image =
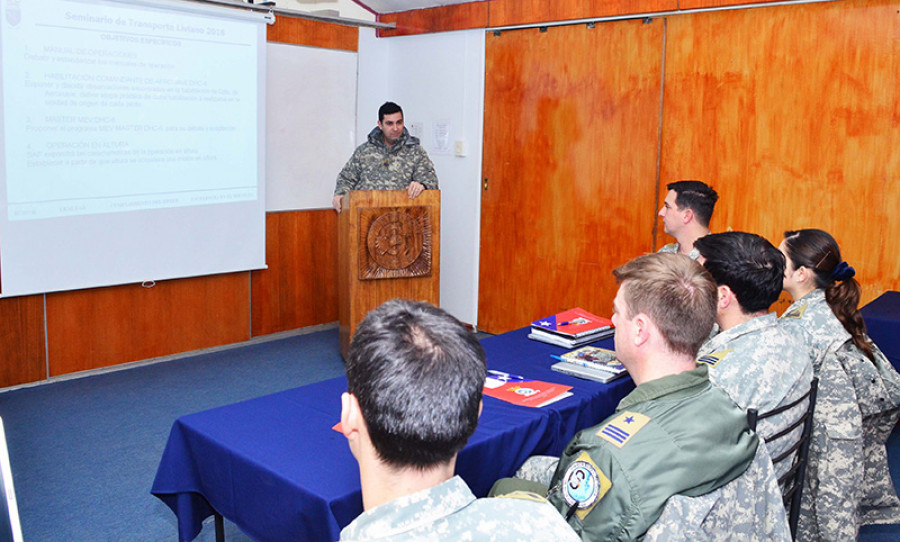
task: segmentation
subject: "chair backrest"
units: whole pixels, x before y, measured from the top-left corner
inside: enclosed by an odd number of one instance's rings
[[[809,390],[802,396],[791,403],[761,414],[755,409],[748,409],[748,423],[754,431],[759,420],[780,414],[799,405],[808,399],[807,409],[783,429],[768,439],[767,443],[790,437],[798,427],[802,427],[800,439],[776,457],[772,457],[772,461],[775,466],[785,461],[792,461],[791,467],[777,480],[782,492],[783,501],[788,514],[789,525],[792,538],[796,539],[796,534],[803,486],[805,481],[812,430],[812,425],[817,393],[818,381],[817,377],[812,380]]]

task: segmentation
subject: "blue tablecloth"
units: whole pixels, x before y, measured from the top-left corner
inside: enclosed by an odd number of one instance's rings
[[[900,291],[887,291],[860,310],[866,324],[869,336],[879,347],[891,361],[895,368],[900,369]]]
[[[179,540],[190,541],[201,531],[202,521],[216,511],[257,541],[337,540],[340,530],[363,511],[358,468],[343,435],[331,429],[340,419],[340,394],[346,390],[346,378],[338,378],[178,418],[173,426],[151,491],[175,512],[179,525]],[[516,406],[487,396],[477,430],[457,459],[457,472],[478,496],[485,496],[495,480],[512,474],[528,456],[536,454],[558,455],[577,430],[594,425],[612,413],[621,398],[635,387],[628,377],[605,384],[584,381],[552,371],[550,354],[562,354],[566,349],[529,340],[527,328],[483,340],[490,368],[572,386],[573,396],[539,409]],[[598,344],[612,348],[611,338]]]

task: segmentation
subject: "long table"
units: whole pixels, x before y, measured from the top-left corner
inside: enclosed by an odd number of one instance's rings
[[[900,370],[900,291],[887,291],[860,310],[866,323],[869,336],[881,349],[890,360],[896,369]]]
[[[340,419],[340,396],[346,389],[346,378],[338,378],[178,418],[173,425],[151,492],[163,501],[176,513],[180,541],[190,541],[199,534],[204,519],[216,513],[230,520],[255,541],[306,540],[337,540],[341,529],[363,511],[358,468],[343,436],[332,428]],[[527,328],[483,340],[489,368],[571,386],[572,396],[539,409],[517,406],[486,396],[478,427],[457,459],[457,472],[478,496],[485,496],[496,479],[511,475],[530,454],[559,455],[576,431],[598,423],[614,411],[616,404],[635,387],[628,376],[607,384],[586,381],[551,371],[552,354],[561,355],[566,349],[529,340]],[[612,348],[611,338],[597,344]]]

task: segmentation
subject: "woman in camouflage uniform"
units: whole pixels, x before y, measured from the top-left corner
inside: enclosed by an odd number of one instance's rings
[[[807,229],[787,232],[780,248],[787,258],[784,287],[795,301],[781,317],[787,329],[804,338],[812,351],[815,373],[820,378],[808,472],[808,485],[805,489],[798,533],[798,540],[856,540],[860,523],[900,523],[900,502],[892,484],[886,456],[885,442],[900,415],[900,377],[883,354],[867,335],[864,322],[857,308],[860,297],[860,286],[854,278],[855,270],[842,260],[838,246],[832,236],[821,230]]]

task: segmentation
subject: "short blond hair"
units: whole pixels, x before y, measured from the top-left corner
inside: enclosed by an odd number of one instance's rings
[[[654,253],[641,256],[615,269],[613,273],[622,289],[623,298],[626,304],[627,318],[631,318],[640,313],[646,314],[658,328],[671,351],[695,357],[700,347],[711,333],[717,312],[717,286],[711,275],[697,262],[684,255],[672,253]]]

